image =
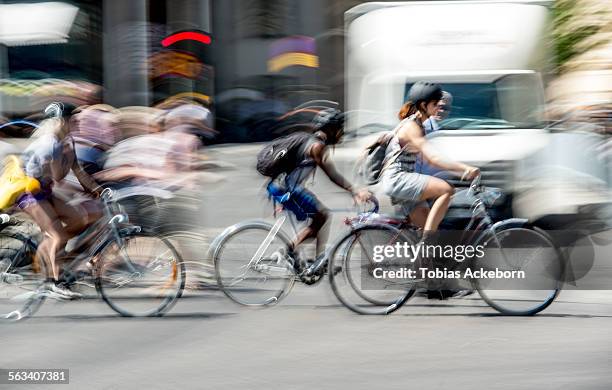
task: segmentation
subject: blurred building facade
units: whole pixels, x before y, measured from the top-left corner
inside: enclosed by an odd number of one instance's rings
[[[170,96],[191,93],[209,100],[221,111],[227,101],[253,98],[274,101],[276,109],[293,106],[312,99],[328,99],[341,102],[343,97],[343,11],[362,1],[298,0],[73,0],[58,3],[68,10],[76,10],[76,15],[64,14],[54,41],[43,21],[57,3],[36,1],[19,2],[5,1],[3,7],[10,7],[11,15],[24,15],[36,7],[37,18],[28,19],[23,27],[28,34],[10,40],[4,39],[13,33],[9,27],[0,31],[0,89],[2,96],[0,110],[4,116],[18,116],[40,108],[40,100],[30,98],[36,89],[44,85],[63,84],[67,94],[84,95],[69,89],[70,82],[78,81],[101,87],[100,91],[92,91],[84,100],[102,99],[113,106],[152,105]],[[210,45],[192,41],[179,42],[169,47],[162,47],[161,40],[170,34],[185,30],[202,32],[213,37]],[[54,89],[47,86],[47,95]],[[6,17],[8,8],[1,11]]]
[[[579,119],[593,120],[601,126],[607,134],[612,134],[612,2],[596,0],[576,0],[571,2],[572,12],[558,27],[558,34],[567,37],[580,37],[572,42],[574,55],[561,65],[558,77],[551,84],[549,88],[549,97],[551,104],[551,111],[555,116],[560,117],[569,112],[577,112],[584,117]],[[579,36],[581,32],[588,32],[586,37]]]
[[[245,133],[258,117],[271,118],[309,100],[326,99],[344,104],[344,12],[365,1],[356,0],[68,0],[60,2],[0,0],[0,117],[22,117],[41,109],[48,100],[62,99],[84,104],[101,100],[115,106],[152,106],[172,96],[192,96],[211,104],[217,115],[217,124],[221,131]],[[584,80],[596,87],[594,100],[609,100],[611,88],[605,89],[601,77],[609,80],[610,48],[610,29],[608,24],[595,39],[605,38],[608,42],[574,59],[563,76],[550,92],[551,100],[559,102],[582,100]],[[584,24],[595,19],[605,25],[611,18],[610,2],[595,0],[580,0],[585,9]],[[194,41],[183,41],[164,47],[161,43],[166,36],[183,31],[199,31],[213,38],[209,45]],[[233,138],[245,140],[249,139],[243,134]]]

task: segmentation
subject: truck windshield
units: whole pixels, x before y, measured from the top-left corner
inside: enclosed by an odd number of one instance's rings
[[[542,127],[540,116],[542,110],[540,97],[537,86],[529,85],[528,78],[521,74],[521,78],[507,76],[490,83],[440,83],[443,89],[451,94],[453,99],[449,114],[447,118],[439,122],[440,130],[471,129],[501,129],[524,128],[537,128]],[[408,83],[406,87],[406,97],[412,84]]]

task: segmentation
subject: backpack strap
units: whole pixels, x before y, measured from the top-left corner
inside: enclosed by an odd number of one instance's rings
[[[385,170],[389,167],[398,159],[401,154],[406,148],[406,146],[399,148],[391,157],[386,160],[381,169],[379,176],[382,176]],[[392,142],[393,138],[397,137],[399,131],[403,125],[404,122],[410,119],[412,119],[412,117],[403,120],[398,124],[393,132],[393,135],[390,141],[388,142]]]
[[[402,152],[407,151],[407,145],[400,148],[395,152],[393,156],[386,161],[381,170],[380,175],[382,175],[385,170],[393,163],[398,159]],[[415,121],[424,132],[425,133],[422,123],[423,122],[417,121],[416,114],[413,115],[401,121],[398,125],[394,131],[393,137],[397,137],[399,131],[405,122],[411,121]],[[419,153],[418,159],[422,153],[421,153]],[[420,167],[422,167],[422,163],[421,161]]]

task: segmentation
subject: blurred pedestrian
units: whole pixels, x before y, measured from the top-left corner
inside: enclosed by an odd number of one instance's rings
[[[438,103],[436,113],[425,121],[423,124],[426,134],[427,135],[436,131],[440,130],[440,122],[448,118],[452,109],[453,97],[450,93],[446,91],[442,91],[442,97]]]
[[[119,132],[117,126],[117,119],[116,110],[111,106],[103,104],[96,104],[96,105],[80,107],[73,118],[72,127],[72,135],[75,142],[75,149],[77,157],[85,172],[91,175],[95,174],[103,169],[106,153],[119,139]]]

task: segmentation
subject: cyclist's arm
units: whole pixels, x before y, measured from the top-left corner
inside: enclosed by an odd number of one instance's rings
[[[400,142],[400,146],[403,147],[407,144],[412,145],[417,151],[421,153],[426,161],[430,164],[440,169],[454,172],[460,175],[473,168],[465,164],[458,162],[451,161],[442,157],[431,145],[424,136],[421,128],[415,123],[415,122],[410,121],[401,128],[398,133],[398,137]]]
[[[159,180],[168,178],[168,175],[164,171],[156,170],[133,166],[121,166],[123,167],[110,168],[95,174],[96,178],[103,181],[117,181],[135,178],[152,179]]]
[[[324,145],[319,143],[315,143],[311,148],[310,153],[312,157],[318,166],[322,168],[322,169],[332,182],[349,192],[353,194],[353,186],[337,171],[325,149]]]

